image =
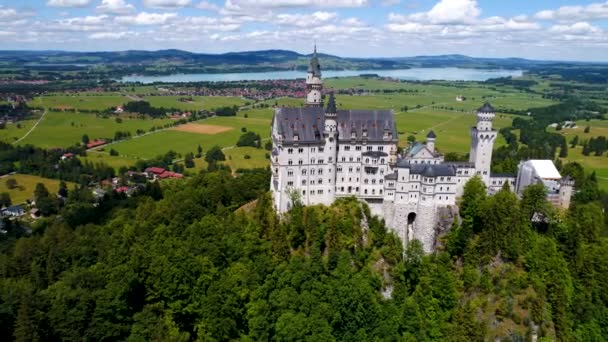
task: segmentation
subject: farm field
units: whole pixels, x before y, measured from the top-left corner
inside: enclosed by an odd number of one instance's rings
[[[13,204],[18,204],[25,203],[26,200],[33,198],[33,193],[37,183],[43,183],[51,194],[58,192],[60,180],[50,179],[32,175],[16,174],[0,178],[0,193],[5,192],[9,193]],[[17,182],[17,188],[13,189],[8,189],[5,182],[9,179],[15,179]],[[72,189],[75,185],[72,183],[67,182],[68,189]]]
[[[37,119],[33,120],[25,120],[21,121],[17,124],[7,124],[5,129],[0,129],[0,141],[8,143],[11,143],[19,139],[25,135],[31,128],[35,123]]]
[[[83,134],[87,134],[91,140],[102,138],[113,138],[116,131],[129,131],[133,136],[138,128],[147,131],[154,126],[158,127],[170,122],[170,119],[123,119],[121,123],[116,122],[115,118],[106,118],[98,117],[92,114],[61,112],[49,112],[31,134],[19,143],[20,145],[31,144],[37,146],[49,148],[56,147],[67,147],[75,144],[81,141]]]
[[[242,106],[247,102],[243,99],[238,97],[216,96],[193,96],[193,102],[188,102],[178,101],[185,96],[147,96],[143,99],[155,107],[176,108],[184,110],[200,110],[204,109],[209,110],[220,107],[229,106]]]
[[[93,95],[83,95],[79,94],[69,95],[53,95],[38,97],[34,99],[34,102],[42,101],[46,107],[51,108],[73,109],[80,110],[103,110],[112,107],[117,106],[129,101],[129,99],[123,96],[117,95],[109,95],[97,93]]]
[[[199,121],[197,123],[211,126],[228,127],[235,128],[220,134],[204,134],[179,131],[175,129],[168,130],[121,142],[112,145],[112,148],[116,150],[122,156],[133,158],[140,158],[149,159],[165,153],[172,150],[182,154],[190,152],[195,152],[198,145],[202,146],[204,151],[215,145],[222,147],[234,146],[242,133],[240,128],[245,127],[250,131],[258,133],[263,139],[269,137],[269,129],[270,121],[265,119],[237,117],[215,117]]]

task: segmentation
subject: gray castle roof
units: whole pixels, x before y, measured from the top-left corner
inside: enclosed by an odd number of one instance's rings
[[[477,112],[488,113],[495,113],[495,109],[489,104],[491,103],[486,102],[483,106],[478,109]]]
[[[430,130],[426,137],[429,138],[436,138],[436,135],[433,130]]]
[[[396,142],[398,137],[393,112],[388,110],[337,110],[338,139],[346,141],[353,141],[352,133],[355,132],[354,141],[381,142],[389,141]],[[321,142],[323,135],[325,114],[323,108],[319,107],[302,107],[300,108],[276,108],[273,120],[273,125],[283,137],[283,143],[291,143],[295,142],[294,137],[297,133],[298,137],[297,142]],[[384,134],[386,129],[392,136],[390,140],[384,140]],[[367,137],[362,136],[365,130],[367,133]]]
[[[320,142],[322,139],[322,134],[324,127],[324,110],[320,107],[303,107],[299,108],[276,108],[273,120],[273,127],[276,127],[278,131],[277,133],[283,135],[283,140],[286,144],[295,142],[294,136],[298,135],[297,142],[308,143],[313,142]]]
[[[397,168],[409,168],[411,174],[418,174],[426,177],[449,176],[456,176],[456,166],[449,164],[428,164],[424,163],[420,164],[413,164],[408,161],[404,159],[400,159],[397,163]]]

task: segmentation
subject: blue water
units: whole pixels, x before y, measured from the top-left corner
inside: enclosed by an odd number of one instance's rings
[[[342,77],[357,76],[363,74],[376,74],[383,77],[391,77],[397,79],[427,81],[425,80],[472,81],[484,81],[491,78],[506,77],[510,76],[517,77],[523,74],[523,70],[481,69],[474,69],[445,67],[447,68],[420,68],[385,70],[328,70],[322,71],[323,78]],[[305,78],[306,73],[302,71],[270,71],[268,72],[259,72],[206,74],[202,73],[196,74],[178,74],[159,76],[140,76],[136,75],[122,77],[121,82],[139,82],[143,83],[164,82],[189,82],[222,81],[265,80],[290,79]]]

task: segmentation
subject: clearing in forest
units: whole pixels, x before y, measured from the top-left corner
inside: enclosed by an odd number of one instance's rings
[[[193,123],[189,123],[187,124],[181,125],[174,128],[174,130],[193,133],[213,135],[229,131],[235,129],[233,127],[214,125],[199,124]]]

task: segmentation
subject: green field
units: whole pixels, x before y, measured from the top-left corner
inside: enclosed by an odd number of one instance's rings
[[[91,114],[60,112],[48,112],[33,132],[26,138],[20,142],[21,145],[30,144],[37,146],[49,148],[56,147],[66,147],[71,146],[81,141],[83,134],[87,134],[91,140],[99,138],[113,138],[116,131],[129,131],[134,136],[137,129],[142,129],[146,131],[153,126],[161,126],[172,121],[169,119],[123,119],[121,123],[117,123],[114,118],[102,118]]]
[[[129,97],[114,93],[80,93],[71,95],[57,94],[34,98],[33,104],[39,105],[42,101],[47,108],[54,108],[84,110],[102,110],[121,105],[127,102],[134,101],[138,98],[133,96]],[[214,108],[233,105],[240,106],[244,105],[246,101],[238,97],[212,96],[213,97],[194,96],[192,102],[188,102],[178,101],[185,96],[164,96],[145,96],[141,99],[148,102],[153,106],[157,107],[174,108],[185,110],[200,110],[205,109],[209,110]]]
[[[198,123],[209,125],[229,126],[234,128],[233,130],[218,134],[202,134],[178,131],[174,130],[168,130],[129,140],[117,143],[111,146],[122,156],[132,158],[140,158],[149,159],[165,153],[171,150],[183,154],[190,152],[195,152],[199,144],[206,150],[215,145],[226,147],[235,145],[242,133],[240,128],[245,127],[250,131],[253,131],[259,134],[264,139],[269,137],[270,126],[270,120],[254,118],[232,117],[214,117],[204,120],[198,121]]]
[[[20,122],[17,124],[7,124],[5,129],[0,129],[0,141],[11,143],[19,139],[25,135],[31,128],[37,120],[25,120]]]
[[[74,109],[81,110],[83,109],[88,110],[103,110],[108,108],[117,106],[129,101],[127,97],[116,95],[101,95],[97,93],[93,95],[84,95],[80,94],[70,95],[55,95],[39,97],[34,99],[34,104],[38,104],[41,100],[47,108],[52,108]]]
[[[20,174],[16,174],[0,178],[0,193],[5,192],[9,193],[13,204],[18,204],[25,203],[26,200],[33,198],[33,193],[37,183],[43,183],[51,194],[58,192],[60,180],[58,180],[45,178],[37,176]],[[16,179],[18,186],[14,189],[8,189],[5,182],[9,179]],[[74,183],[68,183],[68,190],[74,187]]]

